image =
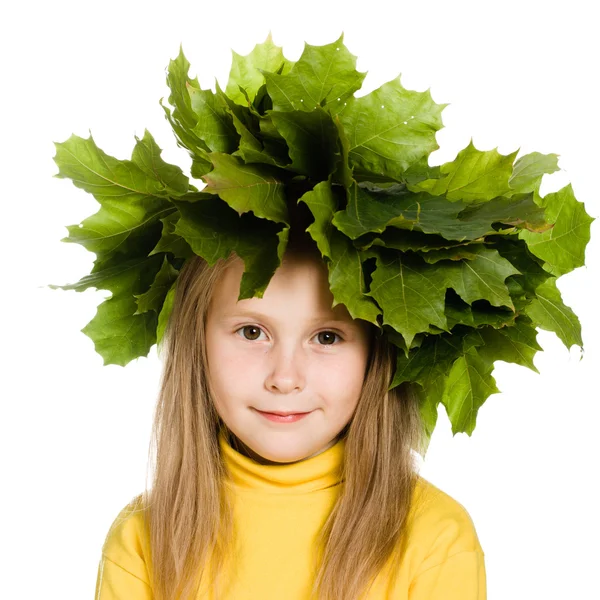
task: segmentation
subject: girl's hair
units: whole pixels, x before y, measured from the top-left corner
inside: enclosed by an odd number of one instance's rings
[[[211,267],[200,257],[195,256],[185,262],[178,279],[173,308],[159,351],[164,364],[154,421],[151,445],[155,451],[152,487],[139,496],[150,541],[151,557],[149,569],[155,600],[190,600],[195,597],[201,577],[208,577],[215,597],[235,534],[230,503],[222,483],[226,473],[218,442],[218,433],[223,424],[212,402],[206,371],[205,324],[213,289],[227,267],[237,257],[233,254]],[[417,397],[409,388],[400,386],[388,391],[395,364],[395,347],[373,326],[373,336],[363,387],[354,415],[341,434],[346,439],[342,491],[321,532],[315,552],[315,576],[312,597],[321,600],[358,600],[381,569],[394,557],[399,561],[404,547],[408,514],[417,477],[414,450],[421,452],[424,438]],[[286,254],[302,251],[297,243]]]

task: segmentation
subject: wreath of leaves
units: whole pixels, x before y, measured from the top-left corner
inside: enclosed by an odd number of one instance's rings
[[[196,253],[211,264],[234,251],[245,263],[239,298],[261,297],[283,256],[290,233],[290,202],[303,203],[315,219],[307,230],[326,261],[334,302],[344,304],[352,316],[380,326],[399,349],[392,387],[410,381],[421,399],[421,410],[429,437],[436,423],[438,403],[445,405],[454,433],[474,431],[478,409],[497,388],[492,373],[496,359],[519,364],[538,372],[532,358],[541,349],[536,340],[536,327],[555,332],[565,345],[583,347],[579,319],[562,301],[555,279],[583,265],[592,220],[569,186],[541,198],[539,191],[543,174],[557,172],[557,155],[532,153],[519,157],[476,149],[471,141],[452,162],[431,168],[427,157],[439,147],[434,136],[442,127],[441,112],[446,105],[435,103],[429,93],[406,90],[397,78],[362,97],[354,97],[367,74],[356,71],[356,59],[343,44],[343,35],[330,45],[306,45],[298,62],[288,61],[270,36],[245,57],[234,52],[226,90],[204,90],[188,74],[190,66],[182,50],[167,70],[168,105],[160,103],[180,145],[192,156],[191,176],[207,185],[199,192],[179,168],[161,160],[161,151],[148,131],[136,143],[130,160],[119,160],[104,153],[91,138],[74,136],[56,146],[57,177],[66,178],[95,197],[101,208],[80,224],[67,227],[70,235],[61,241],[78,243],[97,255],[92,272],[74,284],[48,287],[80,291],[92,287],[113,292],[100,306],[94,318],[83,329],[107,364],[125,365],[160,342],[171,310],[177,277],[185,261]]]

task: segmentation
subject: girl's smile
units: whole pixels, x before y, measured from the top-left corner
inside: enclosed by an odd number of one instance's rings
[[[298,421],[302,419],[308,415],[312,413],[312,411],[308,412],[288,413],[287,414],[283,413],[267,412],[259,411],[255,409],[262,416],[274,422],[279,423],[293,423]]]

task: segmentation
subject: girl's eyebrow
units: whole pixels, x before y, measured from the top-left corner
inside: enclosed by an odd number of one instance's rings
[[[226,320],[243,317],[259,321],[268,321],[271,317],[268,315],[253,311],[239,309],[239,310],[223,313],[222,319]],[[326,322],[329,323],[335,323],[350,326],[354,324],[354,321],[350,319],[343,319],[333,315],[328,315],[326,314],[315,317],[309,321],[313,324]]]

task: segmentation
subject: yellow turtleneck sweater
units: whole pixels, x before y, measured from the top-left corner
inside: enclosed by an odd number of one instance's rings
[[[345,443],[344,438],[319,455],[297,463],[280,465],[262,465],[234,450],[221,433],[219,443],[230,476],[227,485],[234,497],[234,519],[237,536],[234,566],[224,579],[229,583],[223,600],[306,600],[309,596],[312,574],[310,547],[334,505],[343,484],[340,480]],[[415,494],[420,498],[409,518],[410,532],[407,547],[401,566],[396,572],[381,571],[364,600],[486,600],[486,579],[483,553],[472,520],[463,506],[420,476]],[[130,503],[119,514],[107,534],[98,571],[95,600],[152,600],[147,568],[149,546],[139,509]],[[198,600],[208,598],[206,583],[198,594]]]

